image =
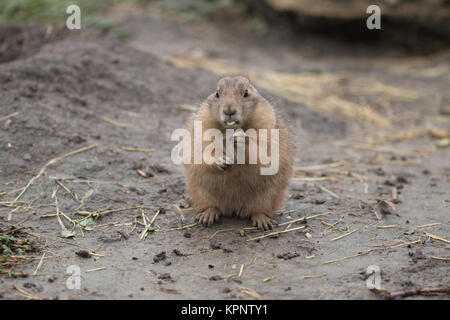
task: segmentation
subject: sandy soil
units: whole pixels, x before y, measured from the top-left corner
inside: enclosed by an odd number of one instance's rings
[[[430,287],[444,287],[450,285],[450,187],[450,148],[439,148],[427,129],[430,125],[450,131],[450,118],[445,107],[450,105],[450,55],[443,51],[427,57],[408,57],[394,48],[341,43],[305,35],[304,41],[284,30],[273,30],[267,37],[259,36],[240,26],[233,28],[202,22],[186,26],[173,19],[123,10],[115,15],[132,36],[127,42],[96,32],[72,33],[39,46],[33,45],[33,52],[0,65],[0,118],[18,112],[0,123],[0,222],[26,226],[45,246],[14,269],[31,275],[16,278],[3,275],[0,280],[0,297],[4,299],[27,298],[15,285],[38,299],[254,299],[256,293],[265,299],[380,299],[381,295],[367,290],[365,269],[374,264],[381,268],[381,287],[393,292]],[[318,85],[324,76],[340,76],[322,88],[324,96],[335,95],[359,105],[368,105],[391,124],[385,127],[336,111],[328,112],[314,103],[301,103],[287,95],[279,95],[253,81],[287,118],[295,135],[297,167],[310,167],[298,170],[290,185],[290,197],[276,219],[283,223],[304,217],[319,216],[292,224],[289,228],[306,227],[258,240],[251,239],[261,235],[247,220],[225,218],[210,228],[192,225],[195,212],[189,209],[182,170],[171,162],[170,153],[174,143],[169,140],[173,130],[184,126],[190,112],[186,106],[196,106],[213,91],[220,76],[206,61],[221,61],[251,69],[305,75]],[[61,213],[74,220],[84,218],[76,213],[103,211],[92,230],[75,228],[76,238],[61,238],[61,226],[56,218],[55,197]],[[49,160],[90,145],[91,149],[63,158],[47,167],[12,207],[11,202]],[[67,268],[72,265],[81,267],[81,288],[72,290],[67,287]],[[357,93],[353,89],[364,80],[375,81],[389,87],[376,96],[365,82]],[[153,230],[142,240],[142,213],[150,219],[158,212]],[[449,294],[434,294],[430,298],[449,299]],[[155,151],[132,151],[126,148],[151,148]],[[71,229],[72,223],[61,216],[65,228]],[[86,250],[97,255],[80,256],[80,250]],[[180,67],[187,60],[192,62],[190,67]],[[275,231],[285,230],[288,225],[284,224]],[[405,135],[409,132],[417,133],[413,138]],[[392,134],[404,132],[395,139]]]

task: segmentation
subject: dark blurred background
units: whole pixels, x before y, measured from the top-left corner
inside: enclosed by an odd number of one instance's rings
[[[203,19],[219,22],[245,22],[249,28],[262,35],[267,35],[275,28],[285,28],[297,33],[312,32],[316,34],[345,40],[398,45],[421,52],[429,52],[448,47],[450,42],[450,0],[381,0],[377,1],[361,0],[217,0],[107,0],[100,1],[89,0],[2,0],[0,4],[0,23],[13,22],[36,22],[59,27],[64,26],[67,6],[71,4],[79,5],[82,10],[83,27],[92,26],[108,31],[118,26],[108,13],[114,7],[132,7],[142,10],[149,9],[179,16],[185,23],[190,23]],[[382,30],[370,31],[365,27],[367,17],[366,8],[374,4],[381,8]],[[0,52],[6,50],[1,47]]]

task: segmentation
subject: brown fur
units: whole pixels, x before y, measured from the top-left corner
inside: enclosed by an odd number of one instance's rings
[[[245,131],[249,128],[257,129],[279,129],[279,169],[276,175],[260,175],[260,164],[238,164],[234,163],[229,167],[218,164],[209,165],[205,163],[185,165],[185,171],[187,183],[187,191],[191,198],[192,204],[199,213],[196,218],[204,225],[209,225],[218,220],[221,215],[235,215],[252,219],[254,225],[262,229],[266,230],[272,227],[274,212],[282,207],[285,199],[287,184],[292,172],[292,145],[291,136],[286,127],[284,122],[276,113],[268,101],[261,96],[245,77],[227,77],[220,80],[217,87],[219,99],[214,92],[204,101],[190,122],[189,129],[193,138],[193,120],[202,120],[202,129],[215,128],[221,130],[224,134],[226,128],[221,116],[225,112],[229,113],[235,111],[234,117],[240,121],[237,126]],[[244,91],[248,90],[248,97],[243,97]],[[203,142],[204,149],[211,142]],[[270,138],[269,142],[268,150],[270,150]]]

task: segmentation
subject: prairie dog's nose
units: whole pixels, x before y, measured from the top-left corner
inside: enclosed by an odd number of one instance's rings
[[[236,114],[236,110],[231,107],[231,105],[228,105],[224,108],[223,113],[228,116],[232,116],[232,115]]]

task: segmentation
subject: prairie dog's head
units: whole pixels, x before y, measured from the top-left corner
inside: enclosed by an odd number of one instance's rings
[[[208,97],[207,102],[211,113],[217,122],[225,128],[231,128],[235,129],[244,127],[246,121],[255,108],[261,98],[256,89],[252,86],[247,78],[240,76],[234,77],[225,77],[219,80],[216,91]]]

